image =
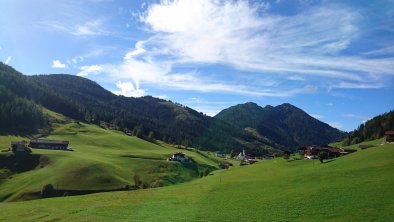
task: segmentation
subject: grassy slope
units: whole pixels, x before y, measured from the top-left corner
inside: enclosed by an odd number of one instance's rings
[[[44,184],[51,183],[57,188],[62,189],[114,189],[123,187],[127,184],[133,184],[132,179],[134,172],[138,173],[143,181],[151,182],[157,179],[164,179],[167,184],[191,180],[195,176],[196,172],[184,167],[180,163],[166,161],[170,154],[180,150],[167,146],[159,146],[134,137],[127,136],[121,132],[103,129],[94,125],[80,124],[69,122],[70,123],[57,125],[49,139],[54,139],[69,140],[75,152],[33,149],[33,154],[42,154],[49,158],[50,164],[41,168],[39,167],[34,170],[18,174],[13,175],[12,179],[0,181],[0,199],[14,200],[23,199],[24,193],[39,191]],[[208,165],[217,167],[217,163],[194,152],[184,151],[189,157],[190,156],[200,164]],[[11,140],[20,140],[24,137],[8,136],[0,136],[0,149],[8,148]],[[0,155],[10,155],[5,153],[0,153]],[[133,156],[133,158],[127,157],[120,156]]]
[[[361,151],[336,159],[328,163],[321,164],[317,161],[288,161],[281,159],[260,162],[254,165],[233,168],[229,170],[216,171],[214,175],[182,184],[160,188],[127,192],[117,192],[62,198],[56,198],[32,201],[0,204],[0,220],[18,221],[29,220],[48,221],[55,220],[68,221],[72,220],[95,221],[272,221],[380,221],[390,221],[394,216],[394,145],[386,145]]]

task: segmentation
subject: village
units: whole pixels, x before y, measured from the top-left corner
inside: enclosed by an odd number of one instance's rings
[[[247,154],[244,148],[238,155],[231,157],[231,155],[221,151],[215,152],[215,157],[224,160],[218,165],[219,169],[230,169],[228,168],[234,164],[225,161],[231,159],[240,161],[240,166],[250,165],[255,163],[259,160],[269,160],[282,156],[286,159],[289,159],[289,156],[297,153],[303,159],[309,160],[320,159],[331,159],[357,152],[357,149],[347,149],[329,146],[330,145],[312,145],[310,146],[305,146],[298,148],[296,153],[286,152],[279,155],[272,155],[274,154],[258,156]],[[11,151],[16,155],[30,154],[32,152],[32,148],[39,149],[57,150],[66,151],[74,151],[69,145],[69,141],[36,139],[31,139],[29,142],[25,141],[11,141]],[[196,162],[190,157],[186,156],[186,154],[182,152],[175,152],[166,160],[192,164]],[[394,131],[386,131],[383,143],[394,143]],[[358,147],[362,150],[375,147],[371,145],[361,145]]]

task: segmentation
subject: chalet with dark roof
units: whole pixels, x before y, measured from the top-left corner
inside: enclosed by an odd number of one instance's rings
[[[68,150],[69,141],[51,140],[35,139],[31,139],[29,145],[31,148],[43,149],[60,150]]]

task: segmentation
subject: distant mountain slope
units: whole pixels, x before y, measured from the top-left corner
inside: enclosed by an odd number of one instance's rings
[[[238,151],[245,149],[250,153],[261,154],[269,152],[277,152],[277,149],[285,149],[294,148],[301,145],[327,143],[342,137],[343,133],[311,117],[299,109],[289,104],[285,104],[276,107],[268,106],[263,108],[253,103],[238,105],[222,111],[214,118],[205,115],[183,105],[149,96],[138,98],[130,98],[113,94],[91,80],[76,76],[63,74],[47,75],[25,76],[8,66],[0,63],[0,90],[5,91],[7,99],[15,97],[26,106],[22,110],[30,110],[14,118],[19,119],[23,116],[35,116],[26,120],[8,123],[16,128],[21,127],[33,129],[48,124],[40,106],[77,120],[100,125],[104,123],[116,129],[124,131],[145,139],[158,139],[171,143],[211,150]],[[10,115],[2,115],[2,119],[7,119]],[[13,105],[10,110],[14,109],[17,105]]]
[[[355,144],[368,140],[372,140],[377,139],[383,137],[385,132],[388,131],[394,131],[394,110],[391,111],[377,116],[360,125],[357,129],[352,132],[349,133],[348,137],[344,140],[344,145],[348,145]]]
[[[41,110],[41,106],[77,120],[100,125],[104,121],[119,130],[126,131],[140,137],[148,139],[159,139],[171,143],[197,147],[212,150],[233,150],[252,149],[260,152],[267,148],[272,149],[272,145],[266,145],[264,141],[259,141],[252,137],[248,133],[233,127],[229,124],[220,120],[212,118],[194,110],[179,104],[148,96],[140,98],[129,98],[115,95],[101,87],[97,83],[81,77],[63,74],[30,76],[25,76],[15,70],[11,67],[1,63],[0,90],[9,92],[0,94],[3,97],[7,97],[7,101],[14,96],[23,101],[27,100],[26,111],[31,110],[31,113],[23,113],[23,117],[36,113],[39,117],[30,118],[23,122],[20,115],[13,119],[6,113],[4,108],[1,109],[1,118],[11,120],[5,129],[10,129],[10,125],[16,129],[23,127],[32,131],[46,124],[46,119]],[[17,105],[13,105],[9,110],[15,109]],[[43,124],[35,124],[37,121]]]
[[[94,82],[80,77],[68,75],[40,75],[29,77],[34,81],[41,84],[46,84],[50,89],[63,96],[73,101],[80,111],[85,114],[84,120],[89,122],[98,124],[99,120],[111,123],[120,127],[120,129],[128,129],[132,131],[134,135],[147,138],[152,133],[154,138],[166,141],[166,142],[198,147],[204,149],[214,150],[239,151],[244,148],[253,153],[265,153],[274,148],[282,148],[281,146],[271,143],[268,139],[257,138],[242,129],[234,127],[222,120],[210,117],[180,104],[148,96],[137,98],[130,98],[121,96],[117,96],[109,92]]]
[[[275,107],[269,106],[263,108],[253,103],[246,103],[231,107],[222,111],[214,117],[216,118],[242,128],[252,127],[261,135],[269,139],[273,142],[289,148],[294,148],[301,146],[315,144],[325,144],[343,138],[345,134],[342,132],[310,116],[300,109],[290,104],[283,104]]]

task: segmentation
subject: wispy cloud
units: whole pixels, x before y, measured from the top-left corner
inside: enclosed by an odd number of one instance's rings
[[[345,117],[351,118],[358,119],[362,122],[364,123],[365,122],[370,119],[370,117],[358,115],[350,113],[342,115]]]
[[[318,6],[305,7],[297,14],[291,15],[269,14],[270,4],[261,4],[257,7],[249,1],[207,1],[189,0],[187,1],[163,1],[143,7],[143,12],[139,14],[139,20],[150,35],[148,38],[137,41],[134,48],[125,54],[123,60],[115,64],[101,65],[103,71],[118,81],[131,82],[135,90],[140,90],[141,83],[174,89],[205,92],[214,92],[255,96],[286,97],[304,93],[314,93],[321,89],[364,88],[381,88],[385,86],[383,77],[394,75],[394,57],[374,58],[363,54],[350,56],[343,53],[360,35],[363,16],[358,11],[343,5],[325,3]],[[78,35],[103,34],[100,28],[101,21],[97,20],[80,26],[64,27],[59,28]],[[235,71],[224,74],[213,71],[207,72],[204,68],[213,65],[221,65]],[[262,79],[270,78],[272,84],[267,85]],[[290,80],[292,84],[285,84]]]
[[[104,54],[107,49],[103,48],[99,48],[101,49],[95,49],[84,54],[75,56],[70,59],[67,60],[67,63],[71,65],[75,65],[86,60],[86,59],[100,56]]]
[[[333,127],[338,129],[342,129],[343,127],[343,125],[341,123],[337,122],[329,122],[328,124]]]
[[[90,37],[108,35],[111,33],[105,28],[104,24],[104,20],[100,19],[94,19],[96,20],[91,20],[83,22],[78,23],[74,23],[61,21],[45,21],[41,22],[41,25],[47,28],[61,32],[63,32],[74,36],[85,37]]]
[[[147,51],[143,48],[143,46],[144,42],[142,41],[138,41],[135,46],[135,50],[129,52],[124,56],[124,60],[129,60],[133,57],[137,56]]]
[[[239,93],[258,96],[289,96],[299,93],[312,93],[318,90],[320,85],[326,85],[328,78],[331,88],[379,88],[384,87],[380,76],[393,75],[394,62],[392,58],[373,59],[360,56],[345,56],[340,53],[345,49],[358,37],[359,30],[358,26],[362,20],[362,16],[355,10],[339,5],[330,4],[318,7],[311,7],[296,15],[292,16],[271,15],[267,13],[261,13],[261,8],[255,7],[246,1],[163,1],[157,4],[150,5],[145,12],[141,14],[140,19],[150,29],[153,34],[150,38],[137,42],[135,49],[126,54],[124,65],[129,67],[126,72],[120,72],[137,82],[137,87],[140,81],[160,84],[187,90],[197,89],[201,91],[219,91],[229,93]],[[245,86],[241,84],[234,85],[228,81],[215,82],[208,73],[201,73],[193,71],[180,73],[172,71],[178,66],[185,66],[204,67],[205,64],[219,64],[229,66],[235,69],[252,73],[256,80],[264,76],[273,76],[277,79],[299,81],[316,77],[320,78],[316,84],[299,85],[297,90],[289,90],[279,84],[264,90],[257,90],[262,86],[257,84]],[[247,73],[240,73],[238,78],[243,79]]]
[[[52,68],[66,68],[67,67],[66,64],[63,63],[59,60],[54,60],[52,63]]]
[[[336,88],[353,89],[373,89],[382,88],[384,85],[384,83],[376,82],[367,83],[353,82],[339,82],[341,83],[332,86],[332,88]]]
[[[100,65],[92,65],[88,66],[83,66],[78,68],[81,70],[77,75],[80,76],[85,77],[91,74],[96,74],[100,73],[103,69]]]
[[[374,50],[364,53],[362,54],[367,55],[379,56],[382,55],[394,55],[394,46],[387,46],[389,47],[385,47],[380,49]]]
[[[325,118],[325,116],[324,115],[316,114],[311,114],[309,115],[316,119],[320,119],[318,120]]]
[[[234,102],[228,102],[208,101],[204,100],[206,99],[196,97],[192,97],[185,100],[187,101],[182,101],[182,104],[184,104],[188,106],[188,107],[192,107],[193,109],[198,110],[209,116],[214,116],[224,109],[235,104]]]
[[[12,57],[10,56],[8,57],[7,57],[4,63],[7,65],[9,64],[12,59]]]

